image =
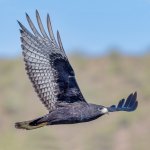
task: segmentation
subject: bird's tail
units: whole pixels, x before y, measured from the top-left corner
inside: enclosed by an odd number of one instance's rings
[[[19,122],[15,123],[15,127],[18,129],[23,129],[30,130],[42,127],[48,125],[48,122],[44,121],[41,121],[43,117],[40,118],[28,121]]]

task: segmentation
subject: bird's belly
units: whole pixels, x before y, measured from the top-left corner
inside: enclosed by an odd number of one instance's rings
[[[81,117],[73,116],[68,115],[70,116],[64,116],[66,115],[63,116],[59,117],[61,116],[56,117],[49,122],[50,125],[64,124],[73,124],[83,122],[80,118]]]
[[[59,113],[58,111],[57,113],[52,115],[53,116],[48,118],[50,118],[49,121],[49,125],[53,125],[64,124],[72,124],[86,122],[91,121],[97,118],[96,116],[96,118],[91,116],[87,115],[87,113],[83,112],[61,112]]]

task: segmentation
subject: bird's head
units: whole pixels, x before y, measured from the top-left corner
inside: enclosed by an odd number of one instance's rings
[[[107,107],[100,105],[93,104],[89,104],[88,108],[89,108],[88,112],[85,114],[89,116],[88,117],[90,116],[91,118],[96,119],[99,117],[104,116],[102,115],[108,114],[109,111],[108,111]]]
[[[92,111],[92,113],[98,116],[101,116],[105,114],[109,114],[109,111],[107,107],[101,105],[91,104],[90,103],[90,107]]]
[[[103,106],[99,106],[98,108],[98,112],[99,111],[101,115],[108,114],[109,114],[109,112],[107,108]]]

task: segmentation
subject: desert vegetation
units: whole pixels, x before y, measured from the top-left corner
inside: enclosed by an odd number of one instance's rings
[[[78,83],[87,101],[108,106],[117,103],[121,98],[125,98],[132,92],[138,91],[139,108],[135,112],[131,113],[119,112],[121,113],[112,113],[92,122],[72,125],[67,125],[51,126],[31,131],[20,130],[14,129],[14,122],[32,119],[47,113],[46,110],[39,100],[28,78],[24,69],[24,65],[22,58],[8,59],[0,59],[0,150],[34,150],[32,149],[40,150],[128,150],[143,150],[150,146],[149,140],[150,138],[150,119],[149,115],[150,101],[150,56],[149,54],[141,56],[124,56],[117,53],[112,53],[106,56],[96,57],[91,58],[77,55],[71,55],[69,59],[75,71]]]

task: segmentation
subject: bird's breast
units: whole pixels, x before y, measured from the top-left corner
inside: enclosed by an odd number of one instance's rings
[[[82,105],[84,106],[80,106],[76,105],[75,106],[65,107],[58,109],[55,111],[49,114],[49,124],[72,124],[76,123],[87,122],[93,120],[97,118],[92,112],[90,108],[89,110],[89,107]]]

